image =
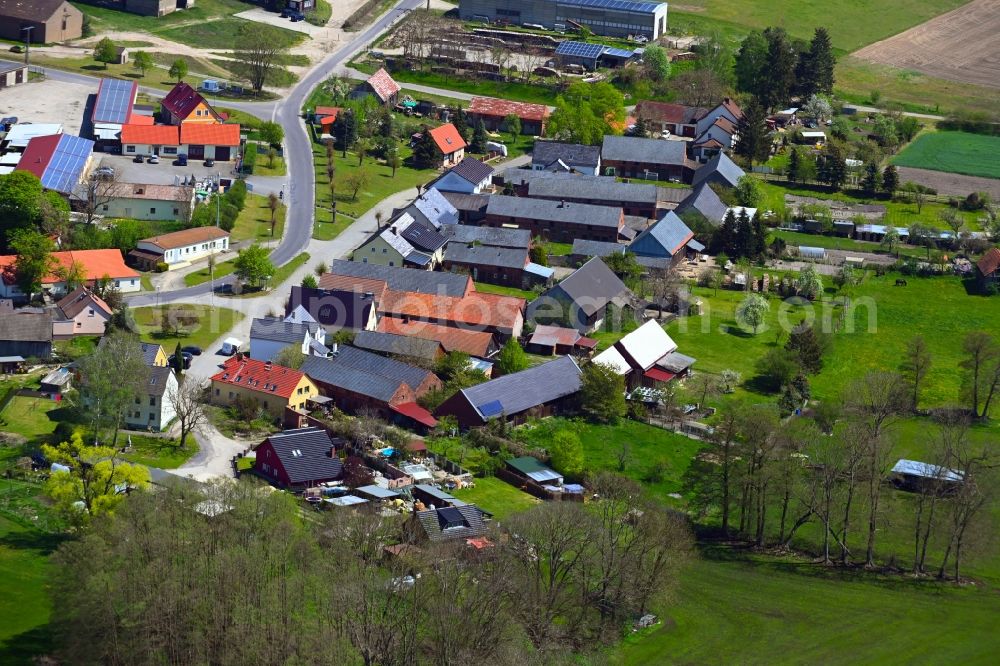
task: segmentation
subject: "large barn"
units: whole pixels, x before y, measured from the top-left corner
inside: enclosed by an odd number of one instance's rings
[[[461,20],[485,20],[491,23],[508,23],[514,25],[540,25],[548,29],[570,29],[575,24],[585,26],[596,35],[623,37],[643,35],[651,41],[666,33],[668,5],[664,2],[637,2],[625,0],[460,0],[459,13]]]

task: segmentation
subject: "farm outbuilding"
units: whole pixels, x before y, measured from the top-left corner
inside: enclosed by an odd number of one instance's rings
[[[900,459],[893,467],[890,473],[890,479],[895,486],[905,490],[919,491],[937,486],[940,491],[946,491],[955,487],[963,482],[964,478],[963,472],[928,463],[905,459]]]
[[[801,258],[817,260],[826,259],[826,254],[825,249],[819,247],[803,246],[798,246],[798,254]]]

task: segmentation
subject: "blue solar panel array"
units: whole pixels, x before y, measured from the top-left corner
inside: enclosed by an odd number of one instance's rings
[[[499,415],[503,412],[503,404],[498,400],[494,400],[476,406],[483,418],[488,418]]]
[[[627,59],[632,57],[636,54],[634,50],[625,49],[610,47],[606,47],[604,54],[605,55]]]
[[[637,13],[650,14],[654,13],[656,9],[664,3],[636,2],[625,0],[557,0],[557,4],[598,8]]]
[[[93,114],[93,122],[101,123],[126,124],[132,111],[133,96],[136,83],[120,79],[106,78],[102,80],[97,97]]]
[[[588,58],[596,58],[600,56],[607,47],[601,44],[596,44],[573,41],[565,41],[560,43],[556,50],[556,54],[566,56]]]
[[[63,193],[70,193],[78,182],[93,148],[94,142],[74,135],[62,134],[54,152],[41,178],[42,187]]]

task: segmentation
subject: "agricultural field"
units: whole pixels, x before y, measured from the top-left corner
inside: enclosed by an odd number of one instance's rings
[[[893,163],[899,166],[909,167],[991,178],[1000,178],[1000,162],[997,158],[1000,153],[1000,137],[952,131],[944,131],[922,134],[912,143],[893,159]]]
[[[854,56],[864,60],[911,70],[948,80],[1000,88],[1000,62],[995,58],[1000,49],[1000,5],[994,0],[974,0],[958,8],[889,38],[869,45],[856,52]]]
[[[753,0],[686,0],[682,6],[671,6],[670,23],[675,27],[684,23],[711,28],[713,24],[761,29],[773,25],[782,25],[793,37],[810,38],[815,27],[823,25],[829,29],[834,46],[843,51],[850,51],[900,32],[949,10],[961,6],[965,0],[902,0],[898,2],[887,0],[875,0],[863,3],[840,1],[818,5],[810,0],[791,0],[781,3],[780,17],[775,14],[774,5]]]

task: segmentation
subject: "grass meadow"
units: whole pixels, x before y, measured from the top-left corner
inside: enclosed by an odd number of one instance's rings
[[[997,157],[1000,153],[1000,136],[991,136],[952,131],[923,133],[892,160],[895,165],[992,178],[1000,178],[1000,161]]]

